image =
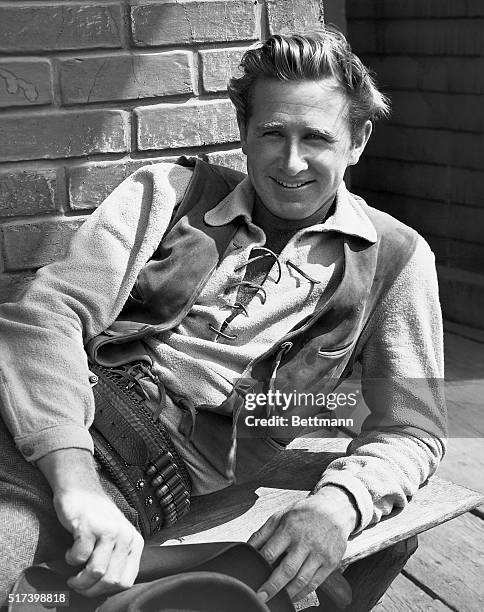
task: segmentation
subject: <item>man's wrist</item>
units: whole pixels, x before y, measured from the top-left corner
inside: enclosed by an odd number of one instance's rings
[[[48,481],[54,494],[75,489],[84,489],[102,491],[94,460],[92,455],[88,450],[75,448],[68,448],[66,449],[60,449],[49,453],[37,461],[37,466],[42,472]]]
[[[355,531],[359,524],[360,520],[360,514],[354,499],[352,495],[345,488],[338,485],[329,484],[323,486],[311,494],[311,496],[324,500],[330,504],[332,512],[349,536]]]

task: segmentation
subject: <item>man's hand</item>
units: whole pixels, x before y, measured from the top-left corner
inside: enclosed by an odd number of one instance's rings
[[[346,548],[348,537],[356,526],[357,512],[345,491],[338,487],[328,485],[322,488],[318,493],[298,502],[291,506],[272,515],[264,525],[250,537],[248,543],[258,549],[267,561],[277,565],[268,580],[259,588],[258,595],[264,601],[270,599],[285,586],[292,601],[298,601],[319,586],[339,565]]]
[[[73,535],[74,541],[72,546],[67,552],[65,558],[70,565],[86,565],[77,575],[68,580],[68,586],[87,597],[92,597],[129,588],[133,584],[138,572],[140,558],[143,547],[143,539],[115,505],[103,492],[85,491],[68,491],[54,495],[54,504],[59,521]]]
[[[104,492],[98,478],[92,457],[89,452],[79,449],[64,449],[50,453],[38,461],[38,466],[47,478],[54,493],[53,497],[54,507],[58,518],[63,527],[71,533],[74,539],[72,547],[66,552],[66,560],[71,566],[84,565],[80,572],[68,580],[68,585],[84,596],[93,597],[122,590],[131,586],[136,578],[143,546],[143,540],[141,536],[112,501]]]

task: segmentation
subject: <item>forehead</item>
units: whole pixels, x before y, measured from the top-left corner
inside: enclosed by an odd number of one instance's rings
[[[349,126],[348,118],[349,102],[347,96],[333,76],[315,81],[308,80],[296,81],[284,81],[268,78],[258,79],[254,85],[251,98],[250,121],[258,125],[267,122],[279,122],[285,125],[292,125],[314,127],[321,127],[327,129],[338,130]]]

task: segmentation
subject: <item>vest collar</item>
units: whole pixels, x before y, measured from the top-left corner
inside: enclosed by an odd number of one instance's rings
[[[321,232],[333,231],[347,235],[361,238],[371,243],[376,243],[377,239],[376,229],[359,202],[348,191],[343,181],[337,191],[335,212],[324,223],[315,225],[306,230]],[[226,225],[241,216],[248,225],[252,224],[252,213],[255,197],[255,192],[249,177],[245,177],[235,188],[232,192],[227,195],[217,206],[205,214],[204,221],[210,226],[216,227]]]
[[[252,211],[255,197],[255,193],[251,181],[247,175],[217,206],[207,212],[204,217],[204,220],[208,225],[216,227],[225,225],[233,221],[238,217],[242,217],[247,224],[252,223]]]

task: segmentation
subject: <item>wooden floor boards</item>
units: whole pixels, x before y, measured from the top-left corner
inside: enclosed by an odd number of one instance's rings
[[[407,564],[403,574],[394,582],[380,604],[374,608],[374,612],[454,611],[461,612],[482,612],[484,608],[484,509],[482,505],[479,512],[462,515],[419,536],[419,548]],[[450,430],[451,435],[448,452],[438,471],[439,476],[484,493],[484,343],[472,340],[472,333],[465,337],[447,332],[445,336],[446,380],[446,392],[449,410]]]

